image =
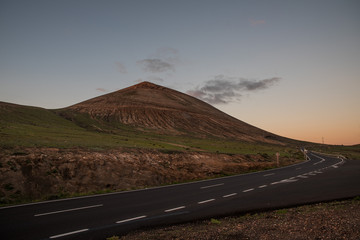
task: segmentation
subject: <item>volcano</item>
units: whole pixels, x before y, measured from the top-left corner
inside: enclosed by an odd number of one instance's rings
[[[85,114],[95,121],[114,125],[118,124],[130,126],[145,131],[153,131],[164,134],[177,135],[189,135],[199,137],[211,137],[258,142],[278,143],[283,142],[283,138],[258,128],[232,117],[210,105],[198,99],[175,90],[148,82],[143,82],[133,86],[114,92],[90,99],[63,109],[62,113],[67,112]]]

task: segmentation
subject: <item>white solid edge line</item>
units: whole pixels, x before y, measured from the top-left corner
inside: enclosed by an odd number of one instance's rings
[[[122,220],[116,222],[117,224],[122,223],[123,223],[136,220],[148,217],[145,215],[142,216],[140,216],[128,219]]]
[[[231,193],[233,194],[224,195],[223,198],[225,198],[237,195],[237,193]]]
[[[246,192],[253,191],[254,189],[255,188],[250,188],[252,189],[248,189],[243,191],[241,191],[245,193]]]
[[[206,200],[198,202],[198,204],[202,204],[210,202],[216,200],[214,199],[210,199]]]
[[[57,211],[45,213],[42,213],[34,215],[36,217],[48,215],[61,213],[66,212],[81,210],[86,209],[98,207],[102,207],[104,205],[102,204],[98,204],[100,205],[95,205],[82,207],[78,208],[69,209]]]
[[[219,183],[221,184],[216,184],[202,187],[199,189],[203,189],[215,187],[224,185],[224,183]]]
[[[186,208],[184,207],[186,206],[182,206],[178,207],[170,209],[165,210],[164,212],[170,212],[182,209]]]
[[[83,229],[79,230],[70,232],[57,235],[55,235],[48,238],[52,239],[62,237],[78,233],[84,232],[90,230],[88,229]]]

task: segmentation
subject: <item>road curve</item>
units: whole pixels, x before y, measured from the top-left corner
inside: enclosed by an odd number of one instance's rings
[[[105,239],[110,236],[123,234],[129,231],[144,227],[150,227],[164,224],[177,223],[204,218],[245,212],[287,207],[309,203],[354,197],[360,195],[360,161],[345,159],[313,152],[307,152],[308,161],[287,167],[211,180],[140,190],[83,197],[0,208],[0,235],[2,239]]]

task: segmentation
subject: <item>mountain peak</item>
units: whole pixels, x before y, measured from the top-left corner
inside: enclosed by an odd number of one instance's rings
[[[158,85],[155,84],[147,81],[143,81],[143,82],[137,84],[130,87],[129,88],[133,89],[137,89],[141,88],[146,89],[165,89],[165,87]]]

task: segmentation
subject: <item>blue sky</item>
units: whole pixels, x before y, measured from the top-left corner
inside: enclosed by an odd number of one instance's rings
[[[256,126],[283,136],[310,141],[338,144],[351,144],[360,143],[360,17],[360,2],[355,0],[277,1],[184,0],[180,1],[165,0],[93,1],[72,0],[34,1],[0,0],[0,101],[51,108],[61,108],[109,92],[124,88],[142,81],[149,81],[195,95],[231,115]]]

